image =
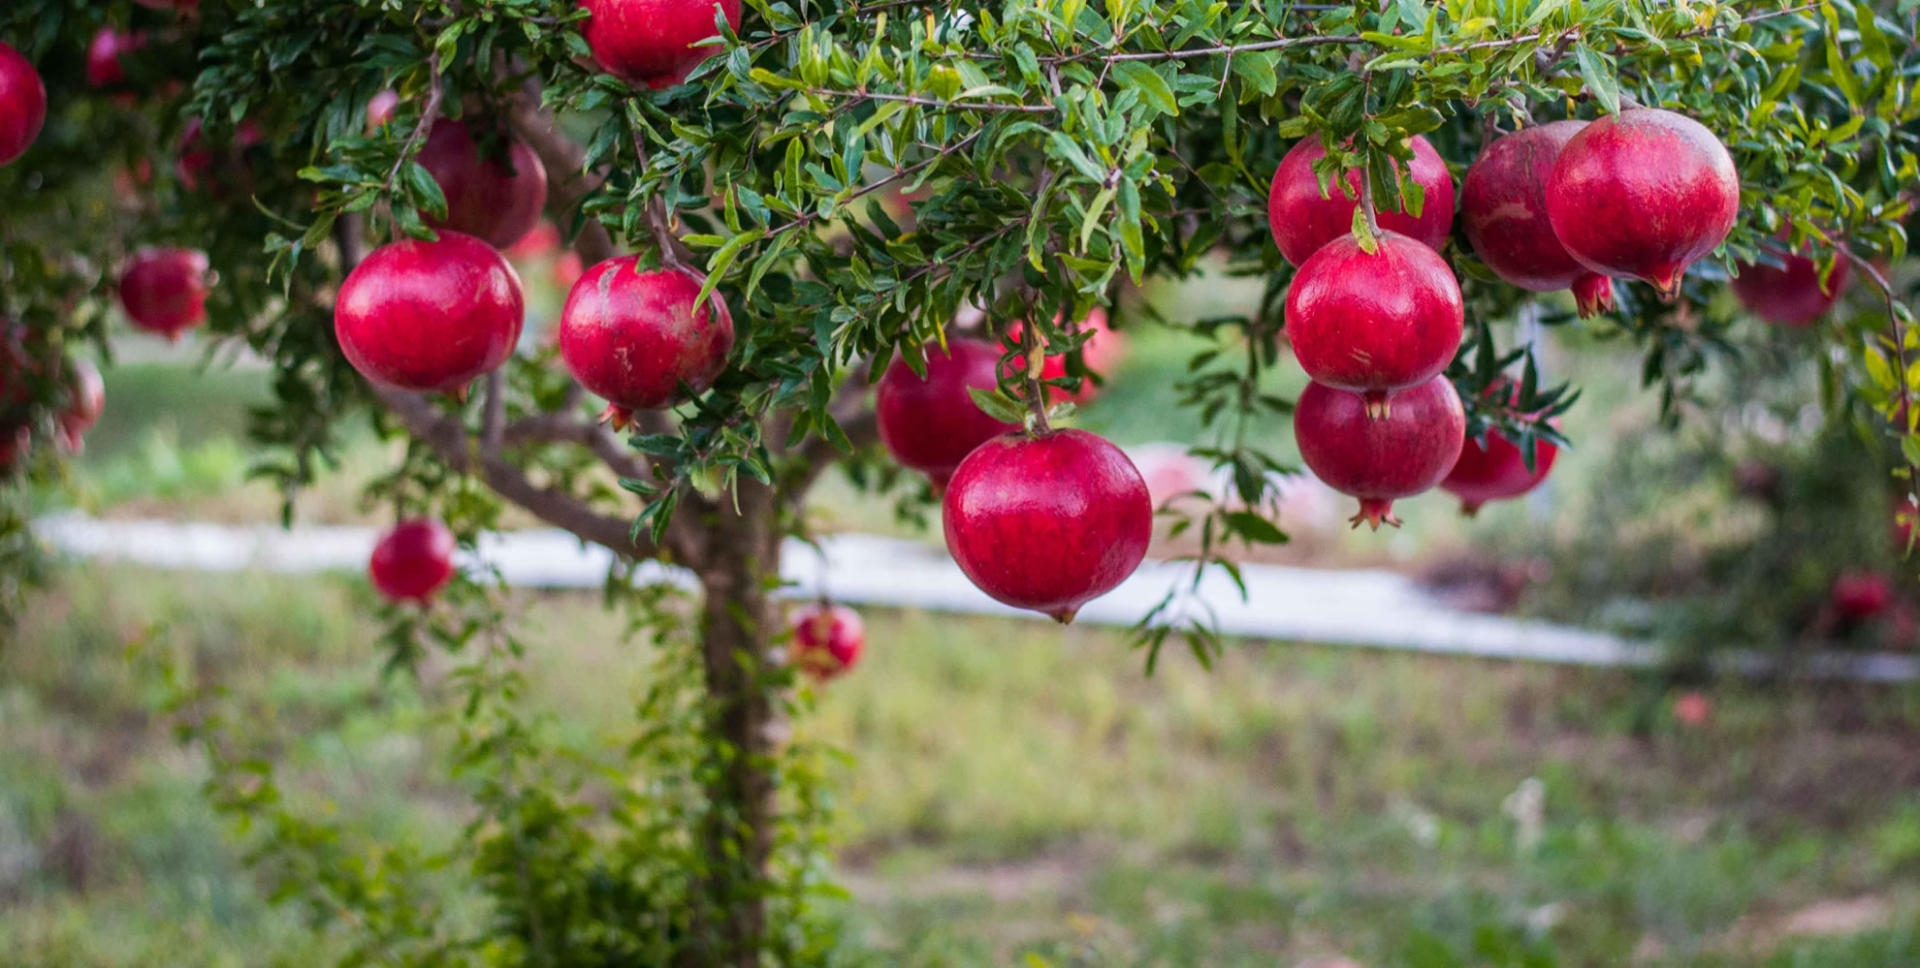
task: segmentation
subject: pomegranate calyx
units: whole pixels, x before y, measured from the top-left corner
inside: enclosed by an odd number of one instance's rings
[[[1359,512],[1349,519],[1350,525],[1354,530],[1364,523],[1369,525],[1371,530],[1378,531],[1382,523],[1399,529],[1401,522],[1392,512],[1392,501],[1388,499],[1361,498]]]
[[[1374,420],[1385,420],[1391,416],[1391,408],[1390,401],[1387,391],[1376,391],[1363,392],[1362,397],[1365,403],[1365,410],[1368,417]]]
[[[1611,312],[1615,307],[1612,280],[1602,275],[1589,273],[1580,277],[1573,282],[1572,290],[1576,301],[1578,316],[1582,319],[1590,318],[1602,312]]]

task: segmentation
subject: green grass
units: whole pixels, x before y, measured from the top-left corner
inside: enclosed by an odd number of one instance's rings
[[[1920,951],[1920,693],[1859,688],[1719,689],[1710,728],[1678,729],[1659,698],[1623,674],[1247,642],[1234,644],[1214,672],[1171,660],[1150,680],[1119,638],[1095,628],[873,611],[868,657],[856,673],[824,690],[798,732],[853,753],[839,780],[840,874],[855,898],[841,909],[852,965],[1002,965],[1033,956],[1058,965],[1274,965],[1343,953],[1369,966],[1515,964],[1534,945],[1563,965],[1914,965]],[[129,654],[162,653],[270,714],[260,727],[284,736],[289,788],[386,841],[432,842],[457,826],[461,798],[439,777],[447,742],[412,687],[379,679],[370,596],[356,580],[171,575],[95,567],[65,572],[0,653],[0,947],[23,965],[234,965],[319,963],[326,944],[265,900],[228,834],[196,796],[205,771],[151,711],[157,689]],[[532,702],[564,713],[578,739],[619,738],[648,662],[588,595],[525,599]],[[1785,927],[1813,905],[1864,898],[1875,913],[1834,939],[1796,938]],[[1544,793],[1536,843],[1501,805],[1532,777]]]

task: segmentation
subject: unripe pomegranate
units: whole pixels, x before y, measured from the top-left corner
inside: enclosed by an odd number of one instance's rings
[[[1544,292],[1572,289],[1582,319],[1613,307],[1612,281],[1587,268],[1570,255],[1554,233],[1546,205],[1546,188],[1564,144],[1588,124],[1583,121],[1558,121],[1529,127],[1495,140],[1473,161],[1462,184],[1461,213],[1464,230],[1477,256],[1501,279],[1527,291]]]
[[[129,262],[119,281],[119,296],[128,318],[137,327],[177,342],[181,334],[204,323],[206,319],[205,307],[210,288],[208,259],[204,253],[178,248],[150,248],[138,251]]]
[[[56,432],[60,445],[70,453],[82,452],[84,435],[98,422],[104,410],[104,384],[98,369],[86,359],[76,358],[70,362],[66,403],[56,416]]]
[[[1080,347],[1083,362],[1088,370],[1103,377],[1119,364],[1125,353],[1125,337],[1109,328],[1106,311],[1096,306],[1079,325],[1079,329],[1093,333]],[[1101,387],[1090,379],[1083,379],[1078,390],[1070,391],[1058,386],[1048,386],[1048,398],[1052,403],[1069,402],[1082,406],[1098,396]],[[1046,357],[1040,378],[1043,382],[1065,378],[1068,374],[1066,356],[1058,355]],[[1016,321],[1008,330],[1007,345],[1010,350],[1018,349],[1024,337],[1024,325]],[[1016,358],[1006,362],[1009,374],[1024,374],[1024,360]]]
[[[1393,500],[1419,494],[1437,485],[1458,461],[1465,432],[1465,413],[1457,392],[1443,375],[1396,394],[1390,414],[1381,420],[1368,416],[1366,401],[1358,394],[1312,382],[1301,394],[1294,415],[1294,434],[1305,465],[1317,478],[1332,488],[1360,500],[1360,511],[1350,521],[1355,528],[1364,522],[1376,530],[1381,524],[1400,525],[1391,508]]]
[[[1323,196],[1311,165],[1327,154],[1318,138],[1310,137],[1296,144],[1283,159],[1272,180],[1269,199],[1270,229],[1284,258],[1299,267],[1324,245],[1352,232],[1354,212],[1361,200],[1361,171],[1348,172],[1344,187],[1336,180],[1328,196]],[[1398,232],[1438,251],[1450,236],[1454,207],[1454,184],[1445,163],[1424,136],[1412,138],[1413,157],[1407,171],[1425,193],[1419,217],[1392,209],[1394,199],[1381,199],[1376,221],[1383,230]]]
[[[851,608],[817,601],[796,609],[790,618],[794,641],[793,662],[800,669],[820,681],[832,679],[850,670],[858,661],[863,651],[865,639],[864,624],[859,614]]]
[[[876,387],[876,412],[880,439],[899,464],[929,475],[938,494],[964,459],[985,441],[1020,428],[998,420],[978,408],[968,390],[995,390],[1001,355],[992,344],[969,338],[951,338],[946,354],[930,344],[926,349],[926,378],[919,377],[902,357],[892,361]]]
[[[1441,484],[1441,488],[1461,498],[1463,515],[1473,516],[1488,501],[1516,498],[1532,490],[1546,479],[1557,457],[1558,448],[1549,441],[1536,440],[1535,467],[1528,472],[1522,451],[1497,430],[1489,429],[1484,445],[1471,438],[1465,438],[1459,458]]]
[[[1737,276],[1731,281],[1731,289],[1738,300],[1747,310],[1766,322],[1789,327],[1808,327],[1827,313],[1839,299],[1850,276],[1850,265],[1844,256],[1835,262],[1831,273],[1823,282],[1818,265],[1813,259],[1801,254],[1785,254],[1780,256],[1783,266],[1740,263]]]
[[[381,385],[422,392],[460,392],[476,377],[499,367],[510,357],[524,322],[524,299],[518,274],[498,251],[473,236],[447,231],[436,241],[407,240],[380,247],[359,264],[342,284],[335,306],[336,336],[349,362],[366,378]]]
[[[1556,236],[1573,257],[1597,273],[1638,278],[1652,284],[1666,300],[1677,296],[1687,266],[1712,252],[1727,237],[1739,213],[1739,180],[1730,155],[1713,134],[1697,122],[1668,110],[1632,109],[1593,122],[1566,141],[1547,186],[1547,210]]]
[[[724,367],[735,337],[726,303],[715,292],[696,312],[695,305],[704,277],[684,268],[640,269],[636,255],[603,261],[589,269],[571,289],[560,318],[558,340],[562,361],[583,387],[609,401],[606,418],[622,429],[630,422],[633,411],[665,408],[680,399],[682,383],[703,393]]]
[[[411,519],[400,522],[380,538],[373,551],[369,564],[369,577],[375,589],[388,600],[398,602],[427,602],[455,576],[456,537],[441,521],[430,519]]]
[[[416,160],[432,175],[446,197],[448,218],[428,221],[436,229],[450,229],[483,239],[497,248],[507,249],[526,235],[539,221],[547,199],[548,177],[543,164],[529,145],[508,135],[502,144],[487,147],[503,149],[495,153],[485,152],[466,123],[444,119],[436,122]]]
[[[1893,587],[1884,575],[1866,572],[1849,572],[1837,576],[1832,585],[1829,598],[1834,611],[1844,620],[1857,622],[1877,617],[1888,609],[1894,602]]]
[[[943,521],[947,546],[957,564],[976,586],[1003,604],[1040,611],[1068,624],[1083,604],[1113,589],[1137,569],[1151,541],[1153,507],[1145,481],[1123,452],[1105,439],[1080,430],[1047,431],[1035,436],[1013,432],[982,443],[955,469],[943,501]]]
[[[1382,232],[1371,255],[1349,234],[1324,246],[1302,265],[1289,290],[1285,310],[1286,333],[1302,369],[1316,382],[1366,395],[1373,413],[1383,413],[1388,393],[1424,383],[1446,368],[1459,348],[1463,330],[1463,303],[1460,289],[1449,265],[1435,250],[1402,234]]]
[[[47,106],[45,87],[41,78],[31,63],[13,47],[0,41],[0,166],[16,161],[38,137],[44,124]]]
[[[123,32],[107,26],[96,33],[87,50],[85,73],[89,84],[98,89],[126,83],[127,77],[121,58],[146,46],[147,38],[143,32]]]
[[[658,89],[676,85],[718,48],[693,46],[720,34],[716,28],[716,8],[736,31],[741,21],[742,7],[740,0],[579,0],[589,14],[583,33],[597,63],[606,71],[630,82]]]

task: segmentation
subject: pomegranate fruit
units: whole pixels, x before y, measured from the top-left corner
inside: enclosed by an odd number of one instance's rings
[[[202,252],[176,248],[150,248],[138,251],[130,260],[119,281],[119,296],[128,318],[137,327],[177,342],[183,332],[205,323],[205,307],[210,288],[208,259]]]
[[[1017,425],[1005,423],[981,411],[969,394],[970,389],[995,390],[1001,355],[992,344],[969,338],[949,338],[946,354],[933,345],[926,346],[926,378],[919,377],[902,357],[892,360],[876,387],[876,412],[881,442],[899,464],[929,475],[937,494],[943,490],[956,469],[973,450],[991,438],[1020,429]]]
[[[1558,447],[1544,439],[1536,442],[1535,464],[1532,471],[1528,471],[1522,450],[1496,430],[1489,429],[1484,444],[1469,437],[1465,438],[1459,458],[1439,486],[1462,499],[1462,513],[1472,517],[1486,502],[1518,497],[1532,490],[1546,479],[1557,457]]]
[[[819,681],[829,680],[847,672],[857,663],[863,652],[865,640],[864,624],[859,614],[851,608],[818,601],[797,609],[790,618],[794,641],[793,658],[796,666]]]
[[[400,96],[396,90],[386,89],[375,94],[369,101],[366,108],[367,128],[369,132],[376,131],[392,121],[396,114],[400,103]]]
[[[1461,290],[1447,262],[1431,248],[1399,233],[1382,232],[1371,255],[1349,234],[1326,244],[1302,265],[1288,292],[1285,308],[1286,335],[1303,370],[1316,382],[1366,395],[1371,413],[1384,414],[1388,393],[1425,383],[1451,363],[1462,339],[1464,314]]]
[[[455,576],[456,537],[441,521],[429,519],[411,519],[399,522],[379,539],[369,560],[369,577],[374,588],[384,597],[395,602],[427,602]]]
[[[471,236],[449,231],[435,241],[407,240],[380,247],[361,262],[343,282],[335,306],[335,334],[348,360],[361,374],[376,384],[421,392],[460,392],[476,377],[502,365],[512,353],[524,322],[524,299],[519,278],[505,258],[494,248]]]
[[[517,138],[502,134],[489,146],[475,140],[473,129],[463,122],[444,119],[436,122],[416,159],[438,183],[447,201],[447,219],[429,219],[434,229],[450,229],[483,239],[499,249],[510,248],[536,226],[547,201],[548,173],[531,147]]]
[[[1850,277],[1850,265],[1844,256],[1836,261],[1829,276],[1823,281],[1817,262],[1803,253],[1780,254],[1782,266],[1740,263],[1737,276],[1729,284],[1736,298],[1752,314],[1768,323],[1795,328],[1809,326],[1827,313],[1838,300]]]
[[[1885,576],[1868,572],[1849,572],[1837,576],[1832,584],[1829,597],[1830,603],[1836,614],[1844,620],[1857,622],[1877,617],[1886,611],[1894,602],[1894,588]]]
[[[127,75],[122,61],[123,57],[144,47],[148,41],[144,32],[123,32],[107,26],[96,33],[88,48],[85,65],[85,74],[89,84],[97,88],[111,87],[127,82]]]
[[[637,84],[659,89],[679,84],[698,65],[719,48],[693,46],[720,34],[716,28],[716,8],[733,28],[738,29],[742,12],[741,0],[579,0],[588,13],[583,33],[597,63],[607,72]]]
[[[1284,157],[1273,177],[1269,198],[1269,226],[1282,255],[1295,266],[1300,266],[1323,246],[1352,232],[1354,213],[1361,197],[1359,170],[1348,172],[1343,185],[1336,182],[1324,197],[1311,165],[1325,156],[1325,149],[1317,138],[1308,138],[1296,144]],[[1406,170],[1425,193],[1420,216],[1392,209],[1395,199],[1382,199],[1376,215],[1380,229],[1401,233],[1437,251],[1451,234],[1455,195],[1454,184],[1445,162],[1423,136],[1412,138],[1413,157]]]
[[[56,415],[56,436],[61,446],[70,453],[82,452],[84,435],[98,422],[104,410],[104,384],[98,369],[86,359],[73,359],[68,367],[67,398],[64,406]]]
[[[16,161],[38,137],[44,125],[47,106],[45,87],[40,76],[31,63],[13,47],[0,41],[0,166]]]
[[[1085,603],[1113,589],[1138,568],[1151,540],[1153,507],[1142,475],[1121,450],[1102,437],[1073,429],[997,436],[976,448],[954,472],[942,502],[945,539],[954,560],[973,583],[996,600],[1014,607],[1037,610],[1068,624]]]
[[[1465,436],[1465,413],[1457,392],[1445,376],[1437,376],[1422,384],[1400,392],[1388,417],[1377,419],[1368,415],[1368,403],[1358,394],[1316,383],[1309,384],[1296,403],[1294,433],[1304,463],[1317,478],[1335,490],[1360,499],[1360,512],[1349,520],[1354,527],[1366,522],[1376,531],[1382,523],[1398,526],[1400,522],[1392,513],[1392,501],[1421,493],[1437,485],[1457,463]]]
[[[1739,178],[1729,153],[1711,132],[1694,120],[1667,110],[1640,108],[1598,119],[1573,135],[1564,145],[1546,187],[1547,210],[1555,235],[1574,258],[1597,273],[1641,279],[1653,285],[1665,300],[1677,296],[1687,266],[1712,252],[1727,237],[1739,213]]]
[[[1696,728],[1706,725],[1712,716],[1713,706],[1712,699],[1699,691],[1686,691],[1674,697],[1672,707],[1675,720],[1684,726]]]
[[[1087,370],[1104,377],[1119,363],[1125,354],[1125,337],[1111,330],[1105,310],[1095,307],[1079,325],[1080,330],[1090,330],[1092,334],[1079,348]],[[1071,391],[1059,386],[1048,386],[1048,397],[1053,403],[1068,402],[1083,405],[1098,396],[1101,386],[1090,379],[1083,378],[1078,389]],[[1067,360],[1064,355],[1046,357],[1040,378],[1043,382],[1062,379],[1068,376]],[[1008,331],[1007,345],[1009,349],[1018,348],[1023,337],[1023,324],[1015,323]],[[1009,373],[1023,373],[1022,360],[1014,359],[1007,363]]]
[[[1478,258],[1503,281],[1528,291],[1543,292],[1572,289],[1580,318],[1587,318],[1613,307],[1612,281],[1592,271],[1569,254],[1554,233],[1546,205],[1546,187],[1562,149],[1588,122],[1559,121],[1526,128],[1500,138],[1484,149],[1469,168],[1461,186],[1461,214],[1464,230]]]
[[[631,421],[632,411],[665,408],[680,399],[682,384],[703,393],[723,369],[734,340],[733,323],[724,301],[715,293],[696,311],[694,306],[704,280],[699,274],[682,268],[640,269],[636,255],[607,260],[592,267],[573,285],[562,311],[557,337],[562,360],[581,386],[610,402],[605,418],[621,429]]]

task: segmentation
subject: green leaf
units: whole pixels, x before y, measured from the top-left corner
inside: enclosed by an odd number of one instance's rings
[[[446,220],[448,212],[447,200],[441,188],[430,172],[418,162],[409,161],[402,170],[406,187],[415,204],[425,209],[437,219]]]
[[[1003,423],[1022,424],[1030,413],[1026,406],[997,389],[969,388],[969,394],[976,406],[989,416]]]
[[[1146,64],[1136,61],[1123,61],[1114,65],[1113,74],[1123,89],[1130,89],[1138,91],[1143,101],[1165,115],[1176,116],[1180,113],[1174,91],[1163,76]]]
[[[1608,114],[1618,113],[1620,109],[1619,90],[1610,57],[1582,43],[1576,46],[1575,54],[1582,78],[1589,90]]]

